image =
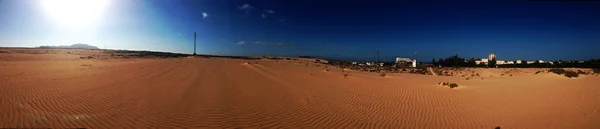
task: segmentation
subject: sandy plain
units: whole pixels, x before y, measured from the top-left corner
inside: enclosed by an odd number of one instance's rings
[[[259,59],[255,60],[212,57],[155,58],[150,56],[125,56],[118,52],[107,52],[100,50],[0,48],[0,127],[45,127],[55,128],[76,127],[99,128],[176,128],[180,127],[195,128],[497,128],[600,128],[600,76],[581,75],[577,80],[550,73],[533,74],[534,70],[513,71],[514,76],[500,76],[502,70],[490,69],[477,69],[482,76],[468,80],[460,76],[440,76],[399,73],[388,73],[383,78],[380,74],[347,70],[343,72],[337,68],[318,63],[313,59],[281,60]],[[436,83],[448,81],[460,84],[458,88],[441,87]]]

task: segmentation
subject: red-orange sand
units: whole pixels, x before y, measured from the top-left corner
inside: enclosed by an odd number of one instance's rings
[[[322,128],[526,128],[600,128],[600,76],[581,75],[578,79],[570,79],[563,76],[549,73],[478,78],[467,80],[463,77],[399,74],[388,73],[384,78],[376,73],[350,71],[346,78],[338,68],[317,66],[305,60],[250,60],[219,58],[120,59],[79,59],[83,54],[73,54],[84,50],[66,50],[55,53],[41,54],[20,53],[4,48],[0,55],[0,127],[40,127],[59,128],[76,127],[101,128]],[[437,85],[443,81],[458,83],[460,87],[452,89]]]

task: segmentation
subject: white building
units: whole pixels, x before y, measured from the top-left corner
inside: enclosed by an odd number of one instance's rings
[[[396,59],[396,63],[401,63],[401,62],[405,63],[412,62],[412,60],[408,58],[403,58],[397,57]]]
[[[480,60],[484,63],[488,63],[490,61],[488,60],[490,59],[484,58]]]
[[[412,60],[409,58],[402,58],[398,57],[397,59],[396,57],[396,62],[397,66],[404,67],[414,67],[416,64],[416,60]]]
[[[358,63],[356,62],[352,62],[353,65],[356,65]]]
[[[535,63],[535,61],[527,61],[527,64],[531,64]]]
[[[505,64],[514,64],[514,61],[506,61]]]
[[[482,58],[484,59],[478,60],[475,61],[477,65],[482,64],[482,63],[487,65],[489,61],[490,60],[486,58]]]
[[[496,55],[492,53],[493,54],[489,54],[489,58],[487,59],[491,60],[495,60],[496,59]]]
[[[412,67],[416,67],[417,66],[417,62],[416,59],[414,60],[412,60]]]
[[[518,60],[514,63],[518,64],[522,64],[523,63],[522,60]]]
[[[497,61],[496,62],[497,65],[502,65],[506,64],[506,62],[502,60],[499,60]]]
[[[544,61],[542,60],[536,60],[540,62],[538,63],[544,63]]]

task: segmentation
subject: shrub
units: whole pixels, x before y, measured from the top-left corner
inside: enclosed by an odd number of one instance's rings
[[[385,74],[387,73],[383,72],[379,74],[381,75],[379,76],[385,77],[387,75]]]
[[[449,86],[447,87],[454,88],[459,86],[455,83],[451,83],[448,85]]]
[[[552,68],[554,69],[550,69],[549,72],[551,72],[561,75],[563,75],[569,78],[575,78],[579,76],[580,75],[576,72],[572,71],[567,71],[561,68]]]
[[[560,68],[554,68],[547,71],[550,72],[558,74],[564,74],[566,71],[564,69]]]
[[[459,86],[455,83],[445,82],[441,82],[437,84],[440,84],[438,85],[445,86],[450,88],[454,88]]]
[[[580,75],[576,72],[570,71],[567,71],[564,76],[568,77],[569,78],[576,78]]]

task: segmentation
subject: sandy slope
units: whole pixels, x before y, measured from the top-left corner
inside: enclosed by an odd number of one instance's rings
[[[0,119],[0,127],[80,127],[103,128],[114,127],[137,128],[158,127],[162,128],[185,127],[231,128],[238,127],[289,128],[492,128],[499,126],[503,128],[600,128],[600,86],[600,77],[584,75],[577,79],[569,79],[562,76],[547,73],[535,75],[524,74],[517,77],[506,76],[481,79],[466,80],[462,77],[449,77],[407,74],[388,74],[385,78],[376,73],[367,73],[351,71],[349,76],[345,78],[340,70],[331,68],[313,67],[302,60],[264,60],[250,61],[238,59],[212,58],[133,59],[127,60],[81,60],[54,54],[52,59],[28,54],[0,53]],[[461,87],[454,89],[438,86],[441,81],[457,82]]]

